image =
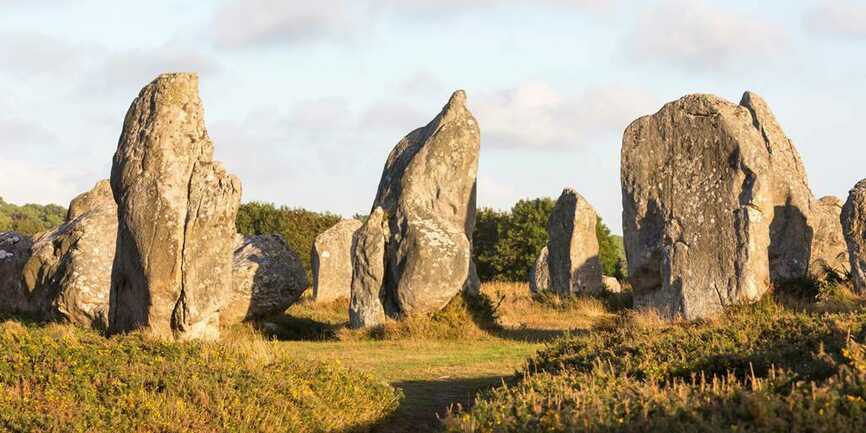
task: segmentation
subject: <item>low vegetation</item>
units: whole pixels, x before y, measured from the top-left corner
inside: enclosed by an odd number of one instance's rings
[[[627,313],[586,333],[578,333],[555,341],[528,362],[516,381],[482,395],[470,411],[454,411],[448,421],[449,432],[731,432],[861,432],[866,422],[866,315],[859,301],[838,290],[838,296],[813,302],[779,299],[730,310],[724,318],[668,325],[649,314]]]
[[[367,374],[324,362],[299,361],[276,343],[252,336],[217,344],[151,342],[134,335],[107,339],[93,332],[62,325],[40,327],[4,321],[0,329],[0,432],[202,432],[221,431],[244,432],[335,432],[367,431],[398,408],[400,392]]]

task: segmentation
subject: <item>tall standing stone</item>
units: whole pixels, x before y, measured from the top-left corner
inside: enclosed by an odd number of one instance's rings
[[[636,306],[654,308],[667,317],[682,316],[688,319],[702,317],[718,312],[724,305],[757,300],[770,286],[768,255],[772,215],[771,170],[767,146],[750,110],[710,95],[690,95],[665,105],[657,114],[638,119],[626,129],[623,140],[621,177],[622,181],[624,241],[628,260],[630,282],[634,289]]]
[[[841,221],[849,255],[851,277],[853,281],[855,291],[860,294],[866,294],[866,178],[857,183],[851,191],[841,213]]]
[[[480,146],[480,134],[478,123],[465,106],[466,98],[464,91],[456,91],[437,117],[426,126],[413,131],[397,144],[386,161],[373,209],[381,207],[389,226],[389,236],[385,252],[384,309],[392,317],[440,310],[463,289],[473,291],[478,279],[472,278],[471,253],[471,232],[474,225],[476,177]]]
[[[385,323],[385,312],[382,300],[385,296],[386,260],[386,246],[390,236],[387,216],[381,207],[376,207],[361,228],[355,232],[352,247],[352,258],[353,274],[351,284],[351,293],[349,313],[351,327],[355,328],[370,327]]]
[[[579,194],[571,188],[563,190],[553,210],[548,223],[548,264],[550,277],[550,289],[560,295],[583,294],[597,294],[603,289],[602,278],[602,268],[599,256],[599,247],[596,232],[597,214],[590,204]]]
[[[111,287],[110,332],[119,332],[141,329],[152,335],[165,338],[190,339],[197,338],[212,339],[218,337],[219,311],[229,297],[232,281],[232,257],[236,231],[235,221],[241,194],[241,183],[213,159],[213,145],[205,130],[202,105],[198,95],[198,77],[193,74],[164,74],[142,89],[128,111],[112,166],[111,185],[118,208],[118,230],[117,253]]]
[[[354,219],[342,220],[315,238],[312,250],[313,297],[316,302],[330,302],[340,298],[349,299],[351,291],[352,271],[351,254],[353,234],[363,225],[361,221]]]
[[[104,180],[97,183],[93,189],[78,196],[70,203],[66,222],[60,227],[35,235],[30,258],[26,263],[23,274],[26,287],[31,294],[31,300],[34,309],[42,318],[50,320],[64,320],[81,326],[106,329],[108,325],[110,291],[112,268],[115,255],[117,224],[117,209],[109,182]]]

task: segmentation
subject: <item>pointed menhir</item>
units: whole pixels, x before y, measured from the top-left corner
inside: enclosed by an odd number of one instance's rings
[[[128,110],[112,166],[111,185],[118,208],[118,240],[110,297],[109,332],[121,332],[139,329],[157,337],[183,339],[215,339],[219,333],[219,312],[231,292],[233,247],[236,233],[235,222],[241,195],[241,181],[225,171],[219,162],[213,161],[213,145],[205,129],[202,106],[198,92],[198,77],[193,74],[163,74],[143,88]]]
[[[476,178],[480,146],[480,130],[477,122],[465,105],[467,95],[462,91],[456,91],[440,113],[426,126],[413,131],[397,144],[387,159],[372,209],[381,212],[387,227],[368,223],[357,232],[353,257],[354,268],[352,290],[353,317],[381,319],[385,315],[364,310],[370,308],[382,309],[388,316],[395,317],[441,310],[460,290],[475,291],[478,285],[471,259],[471,239],[475,221]],[[369,267],[379,267],[378,249],[382,245],[382,275]],[[352,321],[355,326],[369,326],[369,320]],[[385,242],[372,242],[387,231]],[[364,245],[375,250],[366,252]]]

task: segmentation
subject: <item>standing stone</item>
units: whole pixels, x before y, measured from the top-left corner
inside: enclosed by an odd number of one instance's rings
[[[530,284],[530,290],[532,294],[539,294],[548,291],[550,288],[550,279],[548,261],[549,252],[546,245],[541,251],[531,271],[529,280]]]
[[[767,150],[771,170],[769,179],[772,208],[770,224],[769,266],[772,280],[784,288],[785,282],[805,278],[821,278],[827,266],[837,268],[840,258],[845,259],[846,249],[840,227],[837,223],[840,207],[833,203],[833,198],[815,199],[809,187],[806,172],[800,156],[793,143],[784,133],[766,102],[755,93],[747,92],[743,95],[740,105],[750,111],[754,128],[758,131]]]
[[[599,256],[599,247],[596,232],[597,214],[590,204],[577,192],[570,188],[563,191],[553,210],[548,223],[548,264],[550,277],[550,289],[557,294],[565,296],[573,294],[597,294],[603,289],[602,280],[602,268]]]
[[[351,328],[359,328],[379,325],[385,323],[385,313],[382,301],[385,295],[386,261],[386,245],[390,236],[388,225],[387,216],[381,207],[377,207],[360,229],[355,232],[352,247],[352,258],[353,274],[351,284],[351,294],[349,314]]]
[[[213,145],[205,129],[201,102],[198,95],[198,77],[193,74],[163,74],[144,88],[129,108],[112,166],[111,185],[118,208],[118,229],[117,252],[111,289],[110,333],[141,329],[155,337],[185,339],[213,339],[219,336],[219,311],[229,298],[232,282],[232,257],[236,231],[235,221],[241,194],[240,182],[213,159]]]
[[[298,300],[306,289],[307,284],[305,271],[300,260],[280,235],[243,236],[238,234],[236,238],[232,272],[232,291],[226,306],[220,311],[220,321],[224,326],[281,313]]]
[[[388,315],[394,317],[440,310],[463,289],[473,291],[472,286],[478,284],[471,276],[471,239],[475,213],[475,187],[480,145],[480,132],[477,122],[465,106],[466,97],[464,91],[456,91],[437,117],[426,126],[415,130],[398,143],[389,156],[384,169],[373,208],[382,208],[389,226],[389,238],[385,248],[384,308]],[[369,257],[372,253],[356,250],[357,254]]]
[[[811,255],[809,267],[809,276],[820,280],[825,278],[828,271],[844,274],[850,271],[848,250],[841,222],[841,215],[843,204],[840,199],[834,196],[826,196],[818,200],[814,209],[813,218],[815,227],[811,247]]]
[[[354,233],[362,226],[362,222],[355,219],[342,220],[315,238],[312,251],[313,297],[316,302],[330,302],[340,298],[350,299],[352,275],[351,250]]]
[[[608,276],[603,276],[602,281],[605,288],[609,293],[622,293],[623,289],[619,281],[617,278]]]
[[[622,181],[624,241],[636,306],[656,309],[664,316],[691,319],[718,313],[724,305],[758,300],[770,286],[768,255],[772,215],[771,170],[767,146],[750,110],[710,95],[690,95],[665,105],[658,113],[638,119],[626,129],[623,140],[621,177]]]
[[[26,288],[31,294],[32,307],[45,320],[64,320],[82,326],[106,330],[108,325],[109,301],[112,268],[115,255],[117,224],[117,209],[109,182],[104,180],[97,183],[91,191],[81,194],[70,203],[66,222],[58,228],[35,235],[30,259],[26,263],[23,273]]]
[[[24,283],[22,276],[23,269],[30,256],[32,242],[28,236],[13,232],[0,232],[0,316],[27,313],[31,312],[29,293]]]
[[[849,257],[851,278],[854,284],[854,290],[859,294],[866,294],[866,178],[857,183],[851,191],[841,213],[841,223],[847,245]]]

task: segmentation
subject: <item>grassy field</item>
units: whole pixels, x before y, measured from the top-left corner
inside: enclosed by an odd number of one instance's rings
[[[853,297],[841,286],[825,286],[815,297],[795,298],[779,295],[752,306],[734,308],[714,320],[667,324],[650,314],[627,312],[613,321],[600,324],[588,333],[579,333],[559,339],[531,359],[513,382],[484,393],[469,411],[454,411],[447,421],[449,433],[589,432],[600,433],[754,432],[759,433],[860,433],[866,430],[866,317],[862,299]]]
[[[490,283],[483,286],[482,290],[492,302],[481,305],[468,305],[459,298],[444,311],[430,318],[425,317],[364,332],[346,330],[346,302],[323,305],[302,303],[290,308],[286,315],[261,324],[261,331],[279,341],[278,346],[298,358],[313,361],[330,361],[382,378],[404,393],[404,397],[394,415],[377,427],[376,432],[428,432],[441,430],[440,419],[447,415],[449,409],[469,404],[477,392],[503,383],[523,367],[528,358],[544,347],[544,343],[574,330],[584,330],[604,320],[612,320],[615,316],[608,312],[606,305],[598,300],[583,299],[564,302],[551,298],[550,302],[534,302],[525,284],[507,283]]]
[[[531,300],[526,284],[485,284],[483,299],[458,298],[443,311],[431,317],[420,317],[366,331],[347,330],[347,302],[319,305],[303,301],[283,314],[258,324],[229,328],[220,343],[163,343],[148,341],[135,334],[107,339],[94,332],[59,324],[39,325],[8,321],[0,324],[0,432],[212,432],[431,432],[443,429],[441,418],[471,402],[477,392],[498,386],[525,367],[526,360],[545,347],[545,342],[616,318],[607,312],[612,304],[597,300]]]

